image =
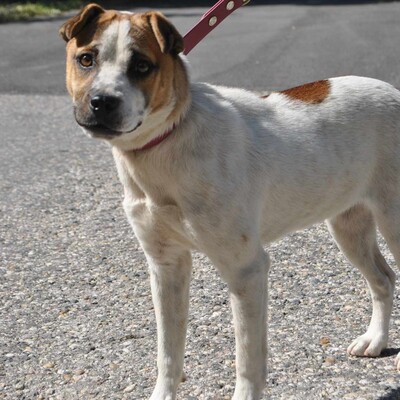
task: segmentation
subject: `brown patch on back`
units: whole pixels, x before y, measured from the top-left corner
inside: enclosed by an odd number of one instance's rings
[[[330,84],[329,80],[322,80],[306,84],[289,89],[279,92],[280,93],[294,100],[301,101],[307,103],[313,104],[317,104],[321,103],[326,100],[326,99],[330,93]]]

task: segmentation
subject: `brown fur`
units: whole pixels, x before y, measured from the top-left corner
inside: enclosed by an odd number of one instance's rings
[[[165,19],[160,13],[154,12],[150,12],[142,14],[136,14],[131,18],[132,24],[136,29],[131,31],[135,41],[135,45],[155,63],[158,67],[158,71],[149,79],[140,80],[137,84],[148,100],[151,111],[154,112],[164,107],[172,98],[172,96],[178,97],[178,103],[185,103],[188,93],[188,82],[185,73],[176,73],[183,70],[183,66],[180,58],[176,57],[175,50],[172,50],[172,54],[164,52],[169,48],[176,48],[171,43],[167,46],[161,38],[161,34],[157,28],[158,24],[162,25],[165,31]],[[178,106],[174,111],[178,116],[181,112],[182,108]],[[170,37],[171,33],[166,31],[167,39],[172,42]],[[150,34],[149,25],[153,28],[154,35]]]
[[[328,80],[322,80],[313,82],[279,92],[292,99],[304,102],[313,104],[317,104],[321,103],[329,96],[330,90],[330,84]]]

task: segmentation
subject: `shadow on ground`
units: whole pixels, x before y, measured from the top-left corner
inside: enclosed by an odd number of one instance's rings
[[[389,392],[383,395],[376,399],[377,400],[399,400],[400,398],[400,387],[393,389]],[[384,350],[383,350],[380,356],[381,358],[391,357],[396,355],[400,352],[400,348],[388,348]]]
[[[380,356],[382,358],[391,357],[398,354],[400,352],[400,348],[387,348],[383,350]],[[400,397],[399,398],[400,400]]]
[[[399,400],[400,398],[400,387],[398,388],[392,389],[391,391],[380,397],[376,400]]]

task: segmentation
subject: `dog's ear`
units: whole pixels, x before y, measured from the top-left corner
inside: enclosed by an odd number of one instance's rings
[[[184,47],[184,42],[182,37],[175,27],[166,19],[164,15],[158,12],[151,12],[147,14],[150,21],[149,22],[162,52],[165,54],[169,54],[176,55],[183,51]]]
[[[97,17],[105,11],[102,7],[94,3],[91,3],[84,7],[79,14],[71,18],[66,22],[62,26],[59,32],[62,38],[67,42],[77,35],[82,29]]]

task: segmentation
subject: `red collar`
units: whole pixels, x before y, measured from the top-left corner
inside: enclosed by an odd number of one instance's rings
[[[137,149],[132,150],[135,151],[140,151],[147,150],[159,144],[172,134],[176,127],[176,124],[174,124],[171,129],[167,130],[166,132],[159,136],[153,139],[147,143],[143,146]]]

